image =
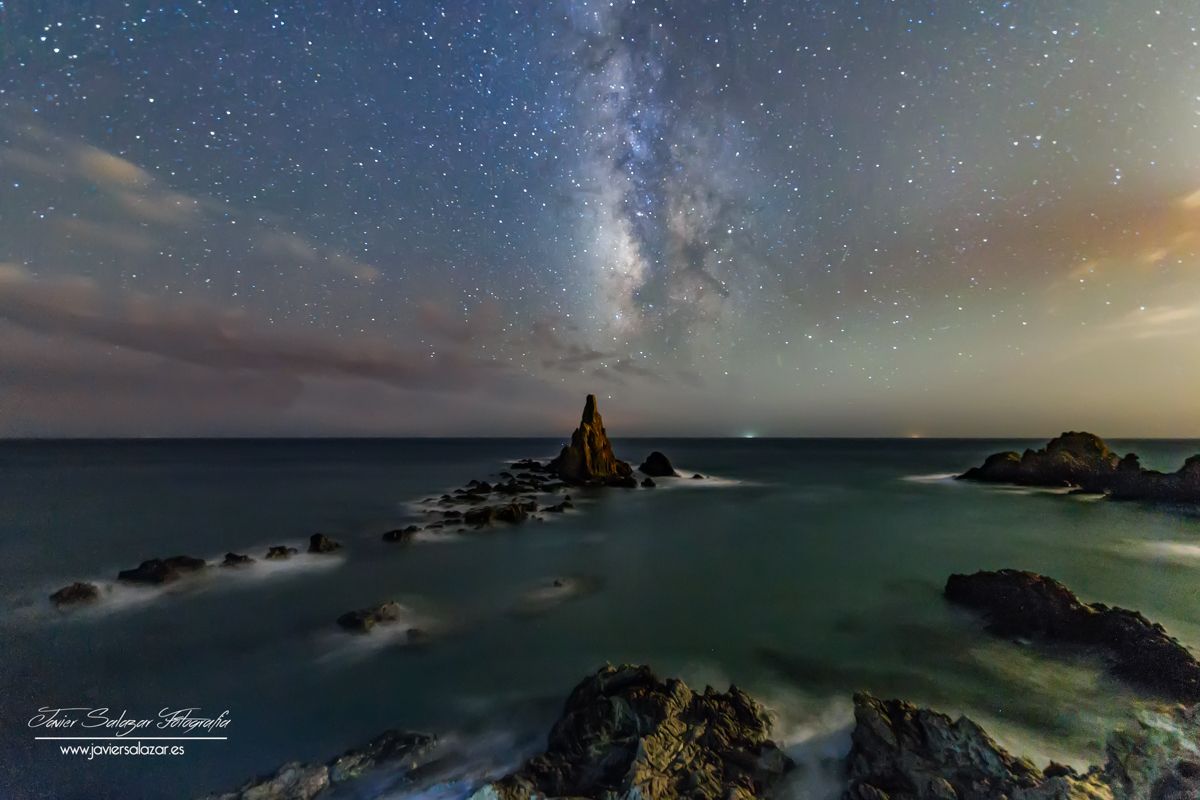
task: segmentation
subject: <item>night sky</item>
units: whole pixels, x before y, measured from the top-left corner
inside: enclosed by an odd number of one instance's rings
[[[596,393],[612,435],[1048,436],[1082,427],[1107,436],[1200,436],[1200,5],[1186,1],[901,2],[603,1],[221,4],[49,0],[0,4],[0,436],[346,435],[562,435],[575,426],[585,393]]]

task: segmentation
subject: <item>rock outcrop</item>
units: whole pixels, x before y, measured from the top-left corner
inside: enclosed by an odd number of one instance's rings
[[[1053,487],[1077,487],[1085,491],[1106,494],[1114,499],[1159,501],[1164,502],[1200,502],[1200,455],[1190,457],[1176,473],[1166,473],[1142,468],[1138,455],[1130,453],[1122,457],[1111,451],[1099,436],[1084,432],[1068,432],[1049,442],[1045,448],[1037,451],[1029,449],[1020,455],[1012,451],[989,455],[982,466],[971,468],[957,478],[967,480]]]
[[[563,448],[559,456],[550,463],[549,469],[567,484],[605,484],[616,483],[632,477],[632,469],[629,464],[615,458],[593,395],[588,395],[579,428],[573,432],[571,444]]]
[[[264,558],[268,560],[284,560],[289,558],[294,555],[298,554],[298,549],[282,545],[270,547]]]
[[[437,743],[434,737],[423,734],[389,730],[360,749],[352,749],[327,763],[306,764],[295,762],[284,765],[273,775],[249,781],[236,791],[206,795],[200,800],[311,800],[329,789],[337,790],[339,786],[351,785],[375,766],[405,762],[409,769]]]
[[[309,553],[322,554],[327,554],[335,552],[341,549],[341,544],[322,533],[315,533],[310,538]]]
[[[411,525],[403,529],[398,529],[385,532],[382,536],[383,541],[398,543],[405,543],[411,541],[415,535],[419,532],[420,528],[414,525]]]
[[[882,701],[864,692],[854,695],[855,719],[851,750],[846,760],[847,786],[843,800],[1114,800],[1111,790],[1095,771],[1081,777],[1070,768],[1052,764],[1044,773],[1026,759],[1014,757],[997,745],[981,727],[964,716],[953,722],[949,716],[896,700]]]
[[[246,566],[255,563],[255,559],[247,555],[230,552],[225,555],[224,561],[219,565],[222,567],[235,567]]]
[[[537,511],[537,504],[535,500],[526,502],[515,502],[500,506],[486,506],[470,510],[464,513],[462,519],[466,524],[474,526],[485,526],[497,522],[503,522],[515,524],[525,521],[531,511]]]
[[[1161,624],[1151,622],[1139,612],[1109,607],[1101,603],[1085,604],[1063,585],[1049,578],[1030,572],[1007,569],[996,572],[980,572],[970,575],[951,575],[945,586],[945,596],[949,601],[978,613],[983,619],[989,631],[1002,636],[1014,636],[1093,649],[1105,659],[1114,675],[1128,682],[1180,702],[1195,703],[1200,700],[1200,663],[1175,639],[1168,635]]]
[[[99,589],[95,584],[80,582],[76,582],[68,586],[62,588],[50,595],[49,599],[57,608],[61,609],[75,605],[92,603],[98,601],[100,593]]]
[[[153,559],[142,562],[136,569],[119,571],[118,580],[132,583],[153,584],[163,584],[178,580],[183,574],[195,572],[206,567],[207,563],[202,559],[186,556],[177,556],[164,559]]]
[[[679,477],[668,458],[662,453],[658,451],[654,451],[649,455],[639,467],[638,470],[646,475],[654,477]]]
[[[376,607],[349,612],[339,617],[337,621],[338,625],[347,630],[360,633],[368,633],[378,624],[387,624],[399,621],[404,612],[404,608],[394,600]]]
[[[735,686],[722,695],[710,687],[700,695],[678,680],[660,681],[648,666],[605,667],[579,684],[569,697],[562,716],[551,731],[546,752],[525,764],[519,771],[478,791],[474,800],[526,800],[561,797],[615,800],[747,800],[761,796],[792,764],[768,737],[770,724],[761,706]]]

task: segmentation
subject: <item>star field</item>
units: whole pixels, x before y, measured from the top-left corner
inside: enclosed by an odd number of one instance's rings
[[[580,393],[600,393],[631,433],[879,435],[1042,435],[1087,426],[1108,435],[1200,435],[1184,397],[1199,389],[1200,277],[1200,11],[1188,3],[696,2],[337,3],[156,5],[111,1],[0,6],[0,343],[0,429],[9,435],[551,433],[574,414]]]

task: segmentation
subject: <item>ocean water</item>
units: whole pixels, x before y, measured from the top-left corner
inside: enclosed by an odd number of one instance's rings
[[[381,542],[382,532],[426,519],[419,500],[495,474],[520,457],[551,457],[563,443],[555,440],[5,442],[0,451],[0,798],[187,798],[235,786],[291,760],[323,761],[392,727],[439,733],[452,751],[436,781],[401,789],[373,783],[376,796],[460,798],[480,780],[509,769],[539,746],[572,686],[604,663],[645,662],[700,689],[737,683],[767,704],[776,717],[776,738],[805,766],[780,793],[794,800],[822,800],[838,792],[837,758],[849,747],[853,692],[861,689],[971,716],[1018,754],[1086,766],[1101,761],[1104,736],[1149,699],[1115,683],[1091,661],[990,638],[939,596],[949,573],[1012,566],[1054,576],[1085,599],[1140,609],[1190,646],[1200,645],[1200,523],[1189,509],[1118,503],[1056,492],[965,484],[948,479],[998,450],[1042,445],[1035,441],[929,440],[613,440],[618,456],[637,463],[654,448],[666,452],[684,475],[702,472],[708,480],[661,479],[659,489],[572,491],[575,511],[485,533],[425,535],[407,546]],[[228,712],[225,740],[188,742],[182,756],[68,756],[26,723],[43,707],[107,708],[137,719],[192,706],[201,717]],[[343,542],[342,553],[210,573],[160,590],[112,587],[117,572],[149,558],[188,554],[218,562],[228,550],[260,557],[271,544],[304,545],[317,530]],[[334,625],[339,614],[394,599],[429,637],[412,645],[400,625],[381,636],[354,637]],[[1139,452],[1145,466],[1173,470],[1200,447],[1195,441],[1117,441],[1113,449]],[[102,583],[106,595],[96,607],[60,614],[45,597],[74,579]],[[567,577],[578,592],[555,592],[554,579]]]

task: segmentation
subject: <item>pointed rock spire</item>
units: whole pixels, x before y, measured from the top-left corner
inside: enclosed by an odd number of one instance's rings
[[[574,431],[571,442],[550,465],[551,470],[567,483],[614,483],[632,478],[632,468],[625,462],[617,460],[613,454],[594,395],[588,395],[579,428]]]

